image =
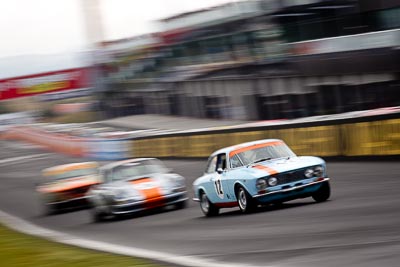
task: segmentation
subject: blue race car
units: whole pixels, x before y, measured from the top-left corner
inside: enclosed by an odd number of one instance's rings
[[[221,149],[213,153],[209,158],[204,175],[194,181],[193,186],[195,196],[192,200],[200,202],[200,207],[205,216],[213,216],[218,215],[220,208],[234,207],[238,206],[243,213],[253,212],[259,204],[276,204],[300,198],[311,197],[318,202],[326,201],[330,196],[330,188],[329,179],[326,174],[326,164],[321,158],[308,156],[297,157],[293,151],[281,140],[275,139],[265,139],[241,144]]]

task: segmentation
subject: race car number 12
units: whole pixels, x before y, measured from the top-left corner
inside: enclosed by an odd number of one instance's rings
[[[217,178],[214,182],[216,192],[219,198],[223,199],[224,192],[223,191],[221,180],[220,178]]]

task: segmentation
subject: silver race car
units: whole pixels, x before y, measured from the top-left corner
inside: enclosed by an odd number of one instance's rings
[[[100,221],[108,217],[117,217],[117,216],[154,208],[173,205],[178,209],[184,208],[186,204],[187,196],[185,180],[182,176],[170,172],[159,159],[152,158],[138,158],[108,164],[100,168],[100,176],[102,181],[99,185],[92,187],[88,194],[94,221]]]

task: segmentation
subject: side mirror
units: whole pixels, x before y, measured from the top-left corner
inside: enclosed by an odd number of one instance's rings
[[[218,174],[221,174],[225,171],[221,168],[218,168],[217,171]]]

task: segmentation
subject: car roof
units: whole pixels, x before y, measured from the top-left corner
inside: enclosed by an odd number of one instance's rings
[[[118,161],[107,164],[101,167],[100,169],[104,171],[105,170],[113,169],[114,168],[118,166],[124,165],[124,164],[136,162],[140,162],[148,160],[153,160],[156,158],[133,158],[135,159],[130,159],[126,160]]]
[[[59,165],[44,169],[43,171],[42,169],[42,174],[46,176],[49,176],[58,174],[63,173],[74,170],[81,169],[94,168],[98,168],[99,166],[100,165],[96,162],[81,162],[77,163],[74,163]]]
[[[211,156],[215,156],[215,155],[223,153],[228,153],[229,155],[229,152],[242,148],[259,144],[274,142],[283,142],[282,140],[278,139],[261,139],[263,140],[259,140],[242,143],[235,145],[223,148],[216,151],[211,154]]]

